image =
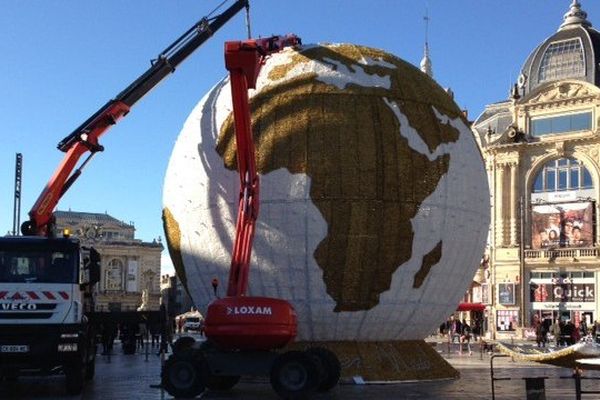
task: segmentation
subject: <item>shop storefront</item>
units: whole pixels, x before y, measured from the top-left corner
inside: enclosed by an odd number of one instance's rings
[[[591,271],[568,271],[559,274],[555,272],[532,272],[530,282],[530,322],[537,316],[540,320],[552,322],[559,318],[564,321],[571,320],[577,325],[584,319],[589,327],[596,317],[595,313],[596,297],[595,293],[596,287],[595,273]]]

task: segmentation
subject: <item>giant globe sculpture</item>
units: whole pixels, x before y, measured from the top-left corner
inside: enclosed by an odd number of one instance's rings
[[[249,282],[249,295],[281,298],[292,302],[299,319],[298,341],[305,342],[377,342],[422,340],[453,312],[471,282],[483,252],[489,225],[489,190],[482,158],[465,117],[449,95],[433,80],[405,61],[380,50],[349,44],[329,44],[287,49],[270,57],[262,69],[255,90],[251,91],[252,124],[261,184],[261,207],[256,227]],[[215,298],[211,283],[214,277],[226,284],[231,258],[238,200],[238,182],[229,80],[225,78],[206,94],[190,114],[174,146],[164,182],[163,217],[169,251],[178,275],[200,310]]]

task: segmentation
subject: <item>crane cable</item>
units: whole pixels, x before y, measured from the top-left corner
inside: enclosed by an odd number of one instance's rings
[[[247,32],[248,39],[252,39],[251,32],[250,10],[249,2],[249,0],[246,4],[246,16],[245,21]],[[212,14],[213,14],[223,6],[228,0],[223,0],[220,4],[211,11],[205,18],[208,20]]]
[[[220,4],[211,11],[205,18],[207,18],[207,19],[218,10],[229,0],[223,0]]]

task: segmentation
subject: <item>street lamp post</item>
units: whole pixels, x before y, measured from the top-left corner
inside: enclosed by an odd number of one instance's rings
[[[519,272],[519,276],[521,300],[520,314],[521,326],[525,329],[526,313],[525,309],[526,299],[526,292],[525,285],[527,281],[525,275],[525,260],[524,229],[524,197],[520,195],[519,202]]]

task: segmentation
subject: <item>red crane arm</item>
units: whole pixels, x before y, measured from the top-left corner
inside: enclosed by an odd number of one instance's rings
[[[240,177],[240,185],[239,202],[233,251],[227,292],[227,296],[244,296],[247,290],[249,267],[256,220],[259,212],[259,177],[256,170],[255,151],[252,133],[248,95],[248,89],[255,88],[257,78],[261,68],[267,56],[286,47],[301,44],[300,38],[294,35],[286,35],[260,39],[252,39],[244,41],[233,41],[225,43],[225,65],[230,74],[230,79],[237,151],[237,164]]]
[[[104,149],[98,142],[99,137],[129,112],[130,108],[147,94],[164,79],[175,71],[176,67],[189,56],[235,15],[244,8],[248,9],[249,5],[248,0],[236,0],[232,5],[221,13],[213,17],[206,16],[198,21],[155,58],[148,69],[114,98],[109,101],[69,135],[59,142],[58,148],[66,153],[61,163],[55,171],[29,213],[30,219],[23,224],[21,228],[23,235],[51,236],[52,232],[53,218],[53,211],[62,196],[81,174],[82,170],[95,153]],[[74,171],[81,156],[88,151],[92,154]]]
[[[98,142],[99,137],[103,134],[129,111],[129,107],[121,102],[115,101],[101,114],[95,120],[92,124],[93,128],[88,132],[83,134],[81,140],[76,142],[69,148],[39,197],[30,212],[29,226],[22,228],[30,233],[44,236],[48,236],[53,216],[53,210],[62,196],[80,174],[85,165],[97,151],[102,151],[103,147]],[[89,151],[90,155],[80,167],[72,174],[74,169],[82,155]]]

